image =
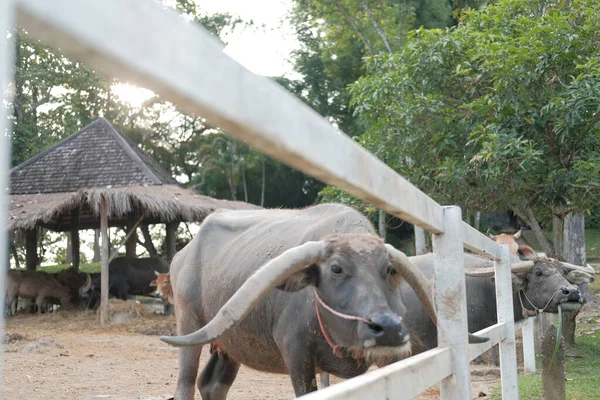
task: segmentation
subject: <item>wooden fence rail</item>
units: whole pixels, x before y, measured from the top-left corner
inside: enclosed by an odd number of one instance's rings
[[[484,331],[500,346],[503,396],[510,400],[518,398],[510,265],[507,248],[497,244],[462,221],[460,208],[441,206],[347,136],[332,127],[329,122],[271,80],[251,73],[222,52],[222,46],[204,29],[181,18],[176,12],[163,9],[157,2],[145,0],[4,0],[0,9],[0,27],[7,31],[12,25],[12,15],[16,15],[18,24],[36,38],[108,76],[131,81],[153,90],[186,112],[202,115],[211,123],[224,129],[228,134],[273,157],[328,184],[334,185],[434,234],[433,244],[436,276],[435,293],[440,347],[307,396],[311,399],[379,399],[415,396],[440,381],[442,399],[470,399],[469,360],[488,348],[488,344],[468,345],[463,251],[464,247],[493,259],[496,267],[498,323]],[[12,66],[11,41],[0,45],[3,71],[9,76]],[[1,182],[6,183],[7,167],[3,165]],[[4,199],[1,216],[6,216],[6,203]]]

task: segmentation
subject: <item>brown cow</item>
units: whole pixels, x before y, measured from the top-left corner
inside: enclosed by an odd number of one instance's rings
[[[520,238],[522,232],[520,229],[518,232],[512,235],[502,233],[498,235],[492,235],[488,233],[488,236],[494,241],[499,244],[504,245],[508,245],[511,256],[517,257],[525,259],[534,259],[538,257],[537,253],[531,247],[517,243],[517,239]]]
[[[70,293],[71,301],[73,304],[77,304],[81,301],[81,296],[89,291],[92,285],[90,274],[80,272],[72,267],[67,269],[62,270],[55,275],[57,281],[68,289]]]
[[[156,271],[154,271],[157,277],[156,279],[150,282],[149,286],[157,288],[154,294],[158,294],[162,298],[166,300],[171,304],[174,304],[173,290],[171,284],[170,279],[170,275],[167,273],[159,273]]]
[[[46,298],[56,298],[60,299],[62,307],[68,308],[72,306],[69,290],[58,282],[55,277],[50,274],[41,271],[19,270],[12,269],[8,271],[6,282],[6,288],[5,293],[7,306],[9,306],[11,314],[16,314],[17,299],[18,297],[31,299],[36,298],[36,304],[38,309],[38,313],[41,313]]]

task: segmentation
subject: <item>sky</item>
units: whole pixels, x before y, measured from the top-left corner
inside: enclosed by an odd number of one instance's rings
[[[248,69],[257,74],[271,76],[279,76],[292,73],[292,66],[289,61],[290,53],[299,46],[292,28],[286,18],[293,5],[291,0],[195,0],[200,9],[209,14],[220,12],[227,12],[246,21],[253,20],[255,28],[239,29],[225,39],[228,43],[224,50],[225,52]],[[257,28],[264,24],[264,28]]]

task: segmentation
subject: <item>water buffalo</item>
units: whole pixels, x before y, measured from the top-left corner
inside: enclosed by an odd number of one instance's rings
[[[164,341],[177,346],[189,346],[179,351],[179,374],[175,399],[193,400],[196,380],[203,399],[224,399],[242,364],[261,371],[290,375],[296,397],[317,389],[315,375],[323,371],[346,379],[364,373],[371,364],[386,365],[410,354],[410,337],[402,321],[405,311],[399,287],[405,280],[423,302],[425,310],[435,319],[430,283],[403,253],[386,244],[376,234],[369,220],[357,211],[341,205],[324,204],[300,210],[258,210],[244,211],[220,210],[206,218],[195,238],[174,257],[170,271],[174,293],[177,325],[178,337],[160,337]],[[210,343],[214,351],[201,374],[197,376],[202,345]]]
[[[151,295],[154,291],[150,284],[155,278],[157,273],[167,273],[169,268],[167,261],[156,257],[149,258],[129,259],[125,257],[117,257],[109,263],[109,296],[120,299],[125,300],[130,296],[141,295]],[[83,299],[88,308],[95,308],[99,303],[101,287],[101,277],[98,272],[97,274],[92,274],[92,283],[89,298]]]
[[[53,275],[41,271],[21,270],[10,269],[7,274],[6,281],[5,300],[7,305],[10,306],[10,314],[16,314],[17,298],[20,297],[26,299],[36,299],[36,303],[38,314],[42,312],[45,298],[60,298],[61,306],[67,308],[71,306],[71,297],[68,288],[60,284]]]
[[[64,286],[68,288],[71,298],[71,303],[77,304],[81,301],[82,295],[86,293],[90,290],[92,283],[90,274],[77,271],[74,267],[59,271],[55,276],[56,280]]]
[[[527,262],[512,261],[519,264],[513,271],[512,278],[514,317],[515,321],[522,320],[525,316],[534,315],[540,310],[551,313],[557,313],[559,304],[564,311],[576,311],[582,306],[583,300],[576,285],[593,281],[593,267],[581,267],[547,258],[537,258]],[[497,322],[495,285],[492,262],[475,255],[465,254],[466,282],[466,290],[469,331],[478,331]],[[402,284],[402,296],[408,311],[404,321],[411,334],[414,353],[437,347],[437,329],[426,315],[413,290],[409,286]],[[432,278],[434,274],[433,253],[409,258],[417,266],[427,278]]]

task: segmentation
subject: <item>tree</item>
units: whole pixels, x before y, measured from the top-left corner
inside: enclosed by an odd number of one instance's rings
[[[477,12],[467,12],[457,28],[442,30],[417,30],[406,45],[394,55],[379,54],[368,61],[368,77],[360,79],[352,88],[355,109],[372,128],[360,140],[368,148],[388,160],[390,165],[440,202],[480,210],[497,208],[510,209],[531,226],[548,255],[555,253],[551,241],[545,238],[539,220],[550,220],[551,215],[589,211],[597,201],[600,173],[597,164],[599,153],[598,97],[600,65],[596,43],[597,5],[589,0],[551,3],[505,0]]]

